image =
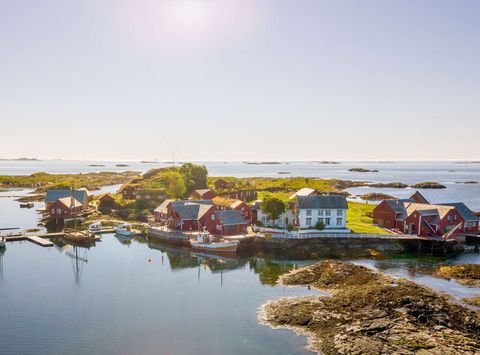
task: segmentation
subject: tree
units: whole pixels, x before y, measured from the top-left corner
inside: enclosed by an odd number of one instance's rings
[[[198,165],[190,163],[185,163],[180,167],[180,172],[184,179],[187,191],[189,193],[196,189],[203,189],[207,188],[208,172],[205,166]]]
[[[186,186],[183,177],[179,172],[173,171],[169,171],[164,173],[163,173],[162,177],[163,183],[166,187],[166,191],[168,196],[172,198],[178,199],[185,196],[186,192]]]
[[[286,205],[285,204],[281,199],[274,197],[267,197],[263,202],[262,200],[261,206],[260,206],[262,210],[272,222],[273,224],[275,220],[276,220],[284,213],[286,209]]]

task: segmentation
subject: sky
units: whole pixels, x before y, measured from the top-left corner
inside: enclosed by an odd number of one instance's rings
[[[0,0],[0,158],[25,157],[96,160],[170,159],[174,151],[177,160],[422,160],[480,159],[480,1],[474,0],[180,0]]]

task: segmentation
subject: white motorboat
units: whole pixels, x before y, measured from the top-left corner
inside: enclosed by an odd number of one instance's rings
[[[207,233],[203,232],[198,234],[196,240],[191,240],[191,245],[194,250],[196,250],[213,253],[221,253],[232,254],[237,252],[238,247],[240,243],[238,240],[228,241],[223,240],[215,241],[213,237]]]
[[[91,232],[97,232],[101,230],[102,228],[102,223],[99,221],[95,221],[95,222],[89,225],[88,230]]]
[[[1,248],[5,247],[6,239],[4,236],[0,236],[0,248]]]
[[[114,228],[116,234],[120,235],[121,236],[126,236],[128,237],[133,236],[134,233],[131,228],[131,225],[127,223],[123,223]]]

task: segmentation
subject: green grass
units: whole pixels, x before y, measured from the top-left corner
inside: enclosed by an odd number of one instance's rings
[[[259,191],[257,195],[258,199],[263,201],[268,197],[272,197],[277,198],[281,200],[286,203],[290,201],[290,197],[292,194],[291,192],[287,192],[281,191],[277,192]]]
[[[388,234],[384,229],[377,227],[373,225],[373,219],[367,216],[366,214],[374,209],[376,205],[362,203],[348,202],[347,219],[347,228],[351,229],[353,233],[367,233],[384,234]]]

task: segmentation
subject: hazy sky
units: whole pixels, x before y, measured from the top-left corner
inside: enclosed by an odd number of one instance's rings
[[[85,1],[63,0],[0,0],[0,157],[27,157],[78,159],[169,159],[173,149],[180,160],[259,160],[480,159],[480,1],[404,0],[353,1],[330,0],[97,0]]]

